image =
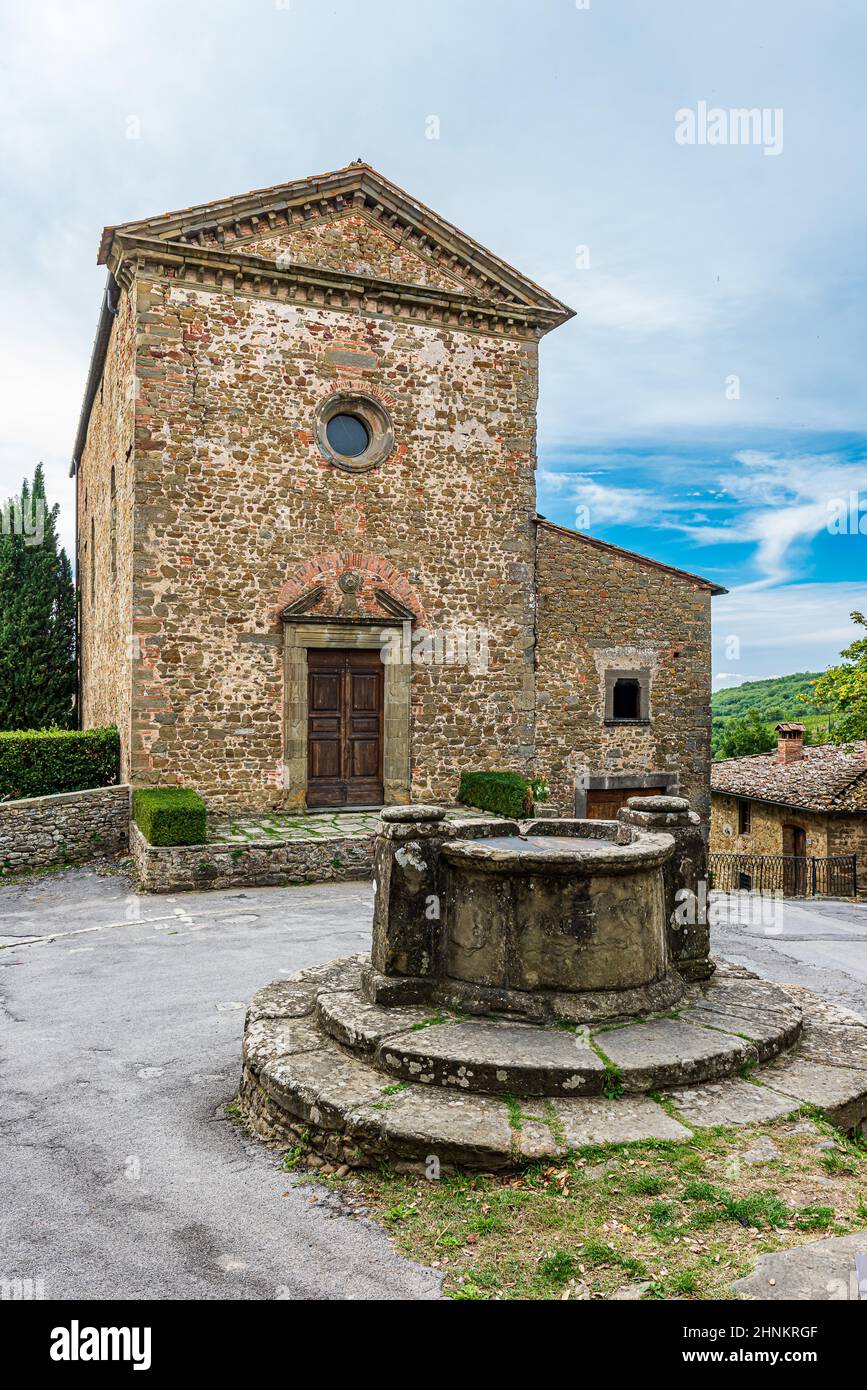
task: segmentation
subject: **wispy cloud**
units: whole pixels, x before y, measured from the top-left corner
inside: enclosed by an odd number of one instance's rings
[[[680,527],[695,545],[753,544],[758,576],[753,586],[779,584],[795,574],[794,557],[797,549],[827,530],[837,508],[867,483],[867,455],[848,460],[836,455],[779,455],[747,450],[734,455],[742,469],[725,472],[720,481],[737,509],[730,520],[722,524],[684,524]]]

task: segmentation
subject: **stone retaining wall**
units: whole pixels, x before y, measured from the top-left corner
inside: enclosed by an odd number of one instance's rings
[[[141,891],[154,893],[247,887],[280,886],[365,880],[372,877],[374,835],[278,841],[252,845],[210,843],[203,845],[179,847],[156,847],[149,844],[133,823],[130,834],[130,843]]]
[[[35,869],[70,863],[76,863],[126,850],[129,842],[130,808],[130,788],[123,785],[0,803],[0,876],[28,872]]]

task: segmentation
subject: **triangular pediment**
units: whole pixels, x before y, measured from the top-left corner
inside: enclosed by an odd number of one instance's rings
[[[472,289],[458,274],[448,272],[428,255],[406,244],[402,234],[375,222],[366,212],[351,208],[341,213],[316,217],[296,227],[272,231],[263,237],[237,237],[231,245],[234,251],[274,260],[276,264],[296,264],[410,285],[467,293]],[[494,298],[493,288],[482,296]]]
[[[189,248],[305,266],[386,282],[409,284],[518,308],[542,311],[550,327],[572,316],[571,309],[367,165],[359,162],[335,172],[104,229],[99,255],[100,263],[109,262],[116,235]]]

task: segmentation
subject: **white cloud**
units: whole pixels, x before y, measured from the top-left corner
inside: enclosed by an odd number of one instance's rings
[[[863,632],[850,621],[850,612],[867,610],[867,584],[831,582],[786,585],[764,588],[759,594],[745,586],[713,600],[713,616],[716,681],[724,676],[728,682],[767,678],[771,665],[778,670],[821,670],[837,661],[840,651]],[[739,672],[732,672],[732,638],[737,642]]]

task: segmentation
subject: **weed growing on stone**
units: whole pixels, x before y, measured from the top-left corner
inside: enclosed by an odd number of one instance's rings
[[[281,1166],[284,1171],[293,1171],[301,1166],[308,1151],[309,1131],[304,1130],[299,1137],[297,1144],[292,1148],[284,1153]]]

